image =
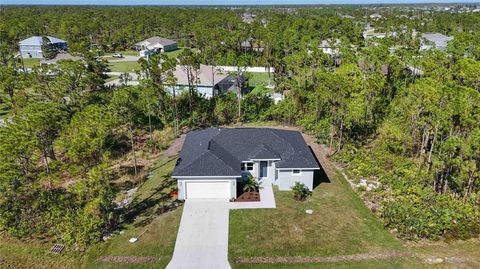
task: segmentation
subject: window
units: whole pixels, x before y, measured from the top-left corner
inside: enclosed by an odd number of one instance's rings
[[[301,174],[301,170],[295,169],[296,170],[292,170],[292,174],[295,175],[300,175]]]
[[[244,162],[242,163],[241,164],[241,170],[244,171],[252,171],[253,169],[253,162]]]

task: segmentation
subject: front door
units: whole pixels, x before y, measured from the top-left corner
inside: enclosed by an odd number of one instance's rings
[[[260,164],[260,178],[267,178],[268,176],[268,162],[266,161],[261,161]]]

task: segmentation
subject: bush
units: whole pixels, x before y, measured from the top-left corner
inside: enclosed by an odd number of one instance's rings
[[[299,201],[303,201],[307,199],[308,197],[312,195],[312,193],[305,185],[305,184],[299,182],[295,182],[295,185],[291,187],[294,195],[294,199]]]
[[[428,239],[455,238],[465,239],[476,236],[480,231],[480,210],[474,200],[468,201],[464,201],[451,195],[444,195],[435,193],[431,190],[423,189],[425,190],[412,194],[399,196],[386,200],[382,214],[386,226],[390,228],[396,228],[401,236],[411,239],[417,239],[424,238]]]

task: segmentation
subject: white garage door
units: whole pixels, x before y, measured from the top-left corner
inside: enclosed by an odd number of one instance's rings
[[[211,181],[207,182],[204,181],[200,182],[186,182],[186,199],[207,198],[221,198],[230,199],[231,193],[230,182],[226,181]]]

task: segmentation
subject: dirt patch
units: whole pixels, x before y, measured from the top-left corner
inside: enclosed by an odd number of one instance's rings
[[[260,197],[259,192],[245,192],[241,195],[236,199],[235,198],[235,202],[251,202],[260,201]]]
[[[98,261],[114,263],[157,263],[159,260],[159,258],[153,257],[147,257],[127,256],[102,256],[97,259]]]
[[[396,258],[407,257],[411,254],[404,252],[386,252],[384,253],[366,253],[349,255],[326,257],[242,257],[234,258],[235,263],[242,264],[290,264],[313,263],[330,263],[337,262],[354,261],[358,261],[376,259],[392,259]]]
[[[170,157],[175,155],[179,153],[182,147],[185,140],[186,135],[184,134],[177,138],[173,141],[169,147],[165,152],[165,156]]]

